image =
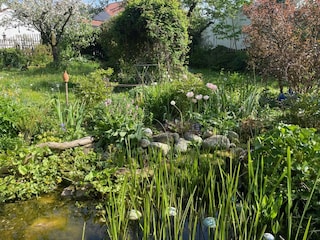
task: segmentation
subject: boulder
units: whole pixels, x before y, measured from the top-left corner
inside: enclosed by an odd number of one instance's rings
[[[159,142],[151,142],[149,146],[150,147],[154,149],[157,149],[162,151],[164,157],[165,156],[169,153],[169,152],[171,148],[170,147],[168,144]]]
[[[185,140],[186,140],[200,144],[202,144],[203,140],[201,137],[191,132],[186,132],[184,135]]]
[[[148,138],[151,138],[153,134],[153,131],[149,128],[144,128],[143,131],[144,136]]]
[[[233,131],[228,131],[227,136],[229,139],[231,143],[237,144],[241,143],[240,142],[239,138],[240,140],[238,133],[237,133]]]
[[[214,135],[210,137],[205,139],[203,142],[202,146],[204,149],[211,150],[228,150],[230,147],[230,141],[226,136],[222,135]]]
[[[174,148],[175,152],[179,153],[183,153],[187,152],[188,148],[188,145],[190,142],[183,138],[180,138],[176,144],[175,143]]]
[[[150,141],[147,139],[141,139],[139,142],[139,143],[142,148],[146,148],[150,145]]]
[[[172,144],[178,142],[179,138],[179,134],[178,133],[164,132],[165,133],[160,133],[156,135],[152,136],[152,141],[154,142],[158,142],[168,144]]]

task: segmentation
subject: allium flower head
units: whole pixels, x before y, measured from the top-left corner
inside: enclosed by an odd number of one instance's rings
[[[201,100],[203,97],[203,95],[201,94],[199,94],[194,97],[198,100]]]
[[[211,83],[207,83],[206,86],[207,87],[213,91],[217,90],[218,89],[217,85]]]
[[[176,102],[173,100],[169,103],[173,106],[175,106]]]
[[[192,98],[194,95],[195,94],[191,91],[186,93],[187,98]]]
[[[207,95],[203,96],[203,98],[204,100],[208,100],[210,98],[208,97],[210,96]]]
[[[112,100],[110,99],[106,99],[105,101],[105,105],[108,106],[112,103]]]

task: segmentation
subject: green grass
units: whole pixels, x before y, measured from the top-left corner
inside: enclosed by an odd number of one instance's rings
[[[15,69],[11,70],[2,70],[0,74],[0,80],[1,92],[19,100],[26,105],[40,105],[49,101],[54,96],[64,99],[65,85],[63,81],[62,76],[64,69],[55,69],[43,67],[30,67],[28,71],[23,71]],[[95,63],[89,62],[91,63],[73,63],[67,67],[70,77],[69,87],[71,100],[73,98],[72,89],[72,81],[75,77],[86,75],[95,70],[99,66]]]

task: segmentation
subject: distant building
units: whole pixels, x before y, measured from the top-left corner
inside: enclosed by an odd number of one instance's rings
[[[214,48],[218,46],[223,46],[231,49],[235,49],[239,50],[247,48],[244,41],[246,36],[242,32],[243,26],[250,24],[249,20],[240,10],[238,15],[233,18],[229,18],[223,21],[224,22],[218,21],[206,28],[202,35],[202,43],[206,46],[210,48]],[[226,26],[224,34],[221,30],[217,30],[217,26],[222,24]]]
[[[22,48],[31,48],[40,43],[40,38],[41,40],[40,33],[36,29],[31,26],[28,26],[22,23],[20,20],[13,18],[14,10],[10,9],[4,3],[0,7],[0,48],[9,48],[13,47]]]
[[[106,6],[103,11],[99,12],[98,14],[94,16],[92,22],[92,26],[97,27],[102,26],[100,25],[107,21],[112,17],[124,10],[123,3],[124,2],[113,2],[115,3],[111,3]]]

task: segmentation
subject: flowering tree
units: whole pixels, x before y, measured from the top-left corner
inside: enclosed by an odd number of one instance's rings
[[[16,17],[26,24],[30,24],[36,28],[40,32],[43,43],[51,45],[53,56],[54,62],[59,62],[59,46],[65,34],[67,29],[71,26],[80,24],[83,20],[85,6],[81,0],[54,0],[56,1],[48,0],[26,0],[22,1],[16,0],[10,0],[9,3],[10,7],[15,10],[15,17]]]
[[[250,58],[250,65],[261,73],[269,76],[273,76],[278,79],[280,91],[286,83],[297,92],[306,92],[315,88],[320,75],[320,47],[319,42],[320,38],[320,0],[307,0],[302,4],[298,5],[293,1],[278,2],[271,0],[258,0],[250,5],[245,7],[245,13],[252,23],[245,27],[244,31],[247,35],[248,50]]]

